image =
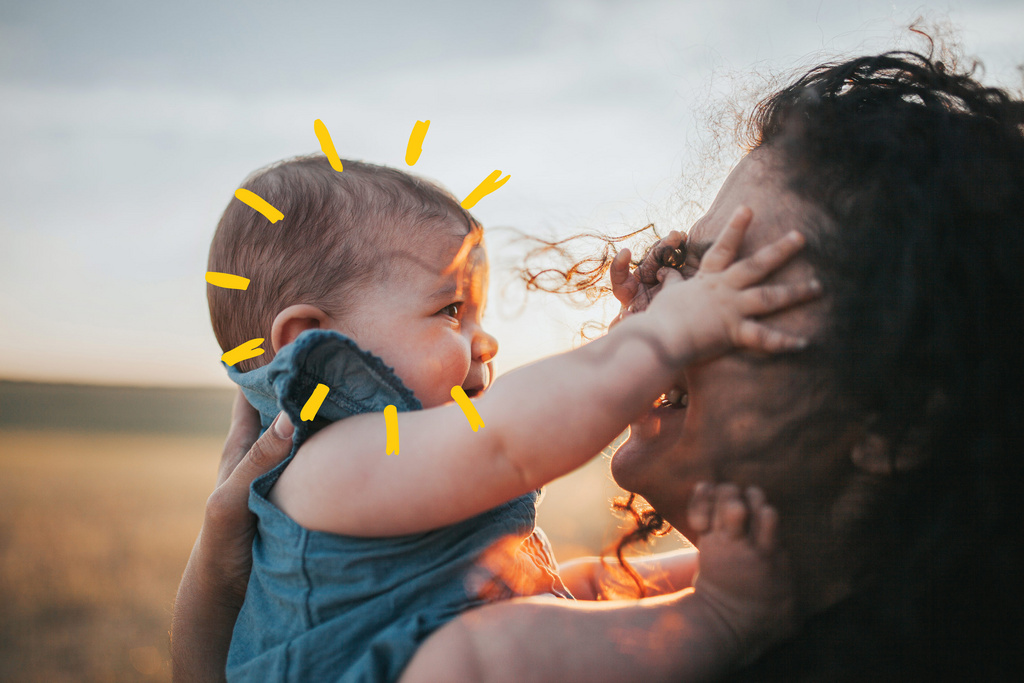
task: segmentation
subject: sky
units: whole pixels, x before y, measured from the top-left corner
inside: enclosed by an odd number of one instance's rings
[[[492,266],[492,294],[485,323],[500,341],[499,373],[574,346],[582,323],[614,314],[610,304],[583,310],[565,305],[556,295],[527,292],[515,273],[527,248],[509,228],[551,239],[590,229],[620,234],[654,221],[661,232],[688,227],[741,151],[727,132],[739,107],[795,71],[838,56],[924,46],[906,28],[918,17],[952,28],[966,55],[984,61],[984,82],[1019,88],[1024,54],[1024,2],[995,2],[653,2],[337,2],[93,2],[0,0],[0,378],[121,384],[229,386],[209,323],[204,280],[208,247],[218,218],[245,176],[267,163],[320,149],[311,123],[322,118],[342,156],[395,166],[439,181],[461,199],[495,168],[512,177],[504,187],[481,200],[472,212],[485,224]],[[420,161],[410,170],[404,149],[415,120],[431,120]]]

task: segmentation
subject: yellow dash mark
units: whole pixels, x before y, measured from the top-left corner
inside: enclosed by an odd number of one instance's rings
[[[483,181],[461,202],[461,206],[465,209],[470,209],[475,206],[480,199],[502,187],[510,178],[510,174],[498,182],[495,182],[501,174],[501,170],[495,170]]]
[[[456,385],[451,388],[451,396],[463,411],[474,433],[480,428],[484,427],[485,425],[476,409],[461,386]]]
[[[399,435],[397,417],[397,408],[393,405],[388,405],[383,411],[385,419],[386,431],[386,455],[399,454]]]
[[[212,285],[223,288],[245,290],[248,288],[250,281],[248,278],[226,273],[222,273],[206,271],[206,282]]]
[[[321,145],[321,149],[328,159],[331,166],[336,172],[343,172],[343,166],[328,130],[322,120],[316,119],[314,122],[314,131]]]
[[[430,124],[430,120],[418,121],[415,123],[408,142],[406,154],[406,163],[411,166],[416,164],[422,152],[422,144]]]
[[[248,341],[223,354],[221,360],[231,367],[241,361],[264,354],[264,349],[258,347],[263,343],[264,338],[256,338]]]
[[[244,188],[238,188],[235,193],[236,198],[265,216],[271,223],[275,223],[284,217],[280,211],[271,205],[258,195]]]
[[[329,391],[329,387],[319,382],[300,412],[300,419],[303,421],[311,421],[314,419]]]

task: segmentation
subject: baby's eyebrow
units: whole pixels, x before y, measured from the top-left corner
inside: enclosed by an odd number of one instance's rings
[[[431,298],[447,298],[456,295],[459,291],[458,283],[452,282],[448,282],[435,291],[431,296]]]

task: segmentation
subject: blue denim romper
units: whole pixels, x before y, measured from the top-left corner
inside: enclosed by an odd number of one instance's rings
[[[244,374],[229,366],[229,377],[241,386],[249,402],[259,411],[264,431],[280,409],[286,411],[295,426],[293,453],[281,464],[252,483],[248,506],[259,520],[253,546],[253,565],[245,600],[234,629],[227,664],[228,681],[317,681],[371,682],[396,681],[420,644],[435,630],[463,612],[493,600],[541,592],[572,599],[562,582],[547,539],[535,525],[537,490],[456,524],[418,534],[381,538],[362,538],[305,530],[267,500],[267,494],[306,438],[330,423],[357,414],[382,411],[390,403],[402,412],[422,409],[420,402],[380,358],[359,348],[350,338],[330,330],[309,330],[285,347],[270,364]],[[319,382],[331,389],[312,423],[301,421],[299,412]],[[499,571],[489,559],[495,548],[502,548]]]

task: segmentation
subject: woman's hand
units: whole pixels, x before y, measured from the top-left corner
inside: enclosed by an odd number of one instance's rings
[[[171,649],[173,681],[201,681],[224,680],[227,655],[234,624],[243,602],[252,563],[252,543],[256,528],[255,516],[247,509],[250,482],[283,461],[291,451],[293,426],[284,413],[279,414],[269,429],[257,440],[260,428],[259,413],[248,404],[240,389],[235,400],[231,425],[225,444],[219,470],[217,486],[208,500],[204,522],[183,575],[173,610]]]

